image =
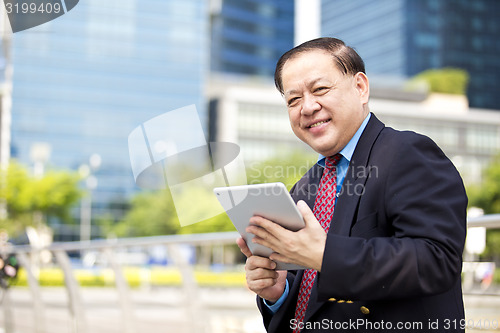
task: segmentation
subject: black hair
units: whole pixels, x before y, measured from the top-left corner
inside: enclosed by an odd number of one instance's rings
[[[359,72],[365,73],[365,68],[364,61],[352,47],[346,46],[342,40],[330,37],[324,37],[312,40],[311,40],[297,46],[283,54],[278,61],[276,66],[274,78],[276,88],[277,88],[283,96],[284,92],[282,82],[282,71],[285,64],[288,60],[302,53],[315,50],[323,50],[332,55],[335,64],[343,74],[353,76]]]

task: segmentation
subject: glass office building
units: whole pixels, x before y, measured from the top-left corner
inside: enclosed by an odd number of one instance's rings
[[[132,130],[153,117],[187,105],[195,104],[202,122],[206,122],[203,86],[208,66],[208,6],[206,0],[177,0],[165,1],[143,0],[86,0],[79,3],[73,10],[46,24],[14,34],[12,40],[13,87],[12,98],[12,134],[11,149],[12,157],[30,165],[35,164],[33,150],[37,147],[46,147],[45,168],[69,168],[77,171],[81,165],[88,164],[90,156],[98,154],[102,161],[98,169],[92,171],[99,181],[92,194],[94,216],[107,216],[116,220],[122,216],[124,203],[137,190],[131,170],[127,139]]]
[[[400,76],[411,76],[430,68],[455,67],[467,70],[470,75],[468,94],[470,107],[500,109],[500,96],[496,91],[500,81],[500,65],[497,60],[500,50],[500,22],[497,14],[500,10],[500,2],[488,0],[441,0],[382,0],[378,1],[362,0],[322,0],[322,35],[340,37],[349,45],[355,47],[366,62],[368,74],[374,74]]]
[[[0,40],[0,167],[1,167],[8,162],[10,155],[10,133],[11,111],[11,91],[12,87],[11,82],[11,68],[9,56],[10,41],[10,37],[8,34],[2,33]],[[0,17],[0,27],[4,27],[5,22]],[[1,215],[1,206],[0,208],[0,217]]]
[[[282,54],[293,47],[294,37],[294,1],[284,0],[212,0],[211,13],[211,70],[218,72],[265,76],[272,76],[277,61]]]

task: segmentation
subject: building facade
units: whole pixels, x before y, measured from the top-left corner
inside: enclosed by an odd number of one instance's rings
[[[12,77],[11,54],[11,35],[8,31],[8,22],[4,7],[0,5],[0,167],[4,166],[8,163],[10,156],[10,140],[11,136],[10,132],[11,124],[11,105]]]
[[[282,0],[211,0],[211,12],[210,16],[211,26],[211,71],[218,72],[242,74],[256,76],[272,76],[277,61],[282,54],[294,46],[294,1]]]
[[[334,36],[344,40],[349,45],[355,47],[365,61],[368,74],[410,77],[429,68],[455,67],[464,69],[471,75],[467,94],[471,108],[479,108],[500,109],[500,96],[496,91],[500,81],[500,64],[496,60],[500,52],[500,23],[496,13],[500,12],[500,2],[492,0],[469,1],[465,0],[382,0],[378,1],[362,0],[322,0],[322,36]]]
[[[287,110],[284,101],[271,82],[244,80],[227,84],[225,77],[212,76],[207,92],[211,101],[210,108],[210,141],[219,142],[232,142],[238,144],[245,163],[251,163],[255,161],[262,161],[295,151],[308,152],[308,146],[298,139],[293,133],[290,126]]]
[[[436,94],[408,93],[391,87],[373,86],[370,99],[370,110],[388,126],[401,130],[411,130],[428,136],[436,142],[459,170],[466,184],[481,182],[481,173],[500,149],[500,110],[470,109],[466,97],[462,96]],[[255,161],[261,161],[293,152],[302,152],[310,165],[315,162],[317,155],[305,144],[296,137],[291,130],[285,103],[272,84],[259,85],[249,82],[225,86],[221,80],[212,80],[209,91],[213,100],[210,119],[216,125],[217,131],[213,136],[212,141],[233,142],[239,145],[245,161],[249,165]]]
[[[117,220],[121,218],[127,201],[137,190],[131,170],[127,139],[132,130],[151,118],[187,105],[195,104],[202,120],[206,121],[203,85],[208,66],[208,6],[205,0],[176,0],[170,1],[136,0],[82,1],[67,14],[40,26],[14,34],[12,38],[13,89],[12,94],[12,134],[11,149],[12,157],[28,165],[43,163],[43,168],[66,168],[77,170],[83,165],[89,165],[89,158],[93,156],[95,170],[90,170],[97,181],[92,192],[92,215]],[[35,161],[37,147],[45,151],[39,161]]]

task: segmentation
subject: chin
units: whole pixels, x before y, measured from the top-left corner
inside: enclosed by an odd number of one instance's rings
[[[335,154],[335,152],[333,152],[333,149],[328,149],[314,148],[313,146],[313,150],[319,154],[320,154],[326,157],[331,156]]]
[[[335,149],[338,147],[335,147],[330,144],[331,145],[325,144],[319,144],[315,145],[310,145],[311,148],[318,153],[324,156],[331,156],[337,153],[338,151]]]

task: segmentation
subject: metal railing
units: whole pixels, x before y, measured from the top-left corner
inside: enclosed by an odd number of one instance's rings
[[[483,264],[483,268],[488,266],[488,271],[492,271],[490,278],[494,275],[495,263],[491,262],[479,262],[477,255],[467,251],[467,245],[464,252],[463,279],[463,290],[464,294],[472,295],[479,294],[483,296],[498,296],[499,294],[495,292],[493,293],[486,293],[485,290],[474,290],[475,273]],[[484,215],[476,217],[470,217],[467,222],[468,230],[476,228],[492,229],[496,229],[500,228],[500,214],[491,214],[489,215]],[[479,242],[484,242],[483,245],[486,243],[486,239],[483,239]],[[483,237],[486,236],[485,232],[484,230]],[[475,241],[475,237],[470,240]],[[471,232],[468,233],[470,236]]]
[[[194,267],[188,262],[188,258],[180,252],[179,246],[186,245],[197,246],[234,244],[239,234],[235,232],[201,234],[156,236],[139,238],[128,238],[108,240],[99,240],[80,242],[55,243],[43,248],[35,248],[28,245],[13,246],[7,250],[11,253],[15,253],[21,266],[26,270],[28,285],[33,300],[33,310],[37,333],[47,332],[44,317],[44,306],[41,299],[41,289],[38,281],[32,269],[33,263],[30,257],[36,257],[42,251],[51,251],[64,274],[65,287],[68,295],[68,305],[73,324],[73,333],[89,333],[84,305],[81,297],[79,285],[74,275],[68,252],[80,252],[92,250],[96,250],[104,254],[114,274],[116,287],[118,292],[125,332],[130,333],[139,332],[134,316],[133,305],[128,284],[115,254],[119,250],[138,247],[145,248],[162,245],[167,247],[170,261],[180,270],[182,278],[182,287],[185,300],[180,302],[184,307],[188,318],[201,318],[203,310],[199,303],[191,301],[197,298],[198,292],[198,286],[195,280]],[[3,297],[4,323],[4,333],[15,333],[12,311],[12,304],[8,293],[6,290]],[[187,323],[190,327],[190,332],[202,332],[201,326],[204,322],[197,320],[192,320]]]
[[[500,228],[500,214],[488,214],[490,215],[486,215],[470,218],[469,217],[467,222],[468,228],[475,227],[484,227],[488,229],[491,229]]]
[[[139,238],[128,238],[108,240],[98,240],[78,242],[55,243],[43,248],[36,248],[27,245],[10,247],[8,251],[16,255],[21,266],[26,270],[28,285],[33,301],[33,307],[34,319],[37,324],[35,332],[39,333],[46,332],[44,309],[39,282],[32,269],[34,260],[41,251],[50,251],[64,273],[65,286],[68,296],[68,306],[73,325],[73,333],[89,333],[86,316],[79,285],[74,275],[68,253],[94,250],[104,254],[115,276],[115,284],[119,297],[119,303],[126,333],[132,333],[139,332],[134,315],[134,306],[130,296],[130,289],[115,254],[120,250],[139,247],[146,248],[160,245],[168,247],[168,258],[180,271],[182,278],[182,288],[185,301],[181,302],[189,318],[203,318],[203,310],[198,302],[192,302],[198,295],[198,286],[195,278],[193,265],[189,263],[185,255],[181,254],[180,246],[185,245],[197,246],[234,244],[239,234],[235,232],[159,236]],[[500,228],[500,214],[473,217],[468,220],[468,228],[480,227],[491,228]],[[5,293],[3,301],[4,321],[4,333],[15,333],[10,297],[8,293]],[[207,331],[201,328],[202,320],[192,320],[188,323],[191,332]]]

